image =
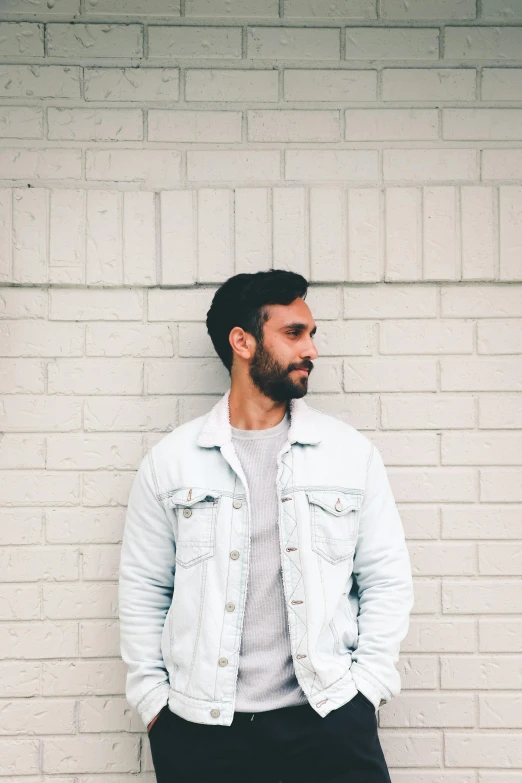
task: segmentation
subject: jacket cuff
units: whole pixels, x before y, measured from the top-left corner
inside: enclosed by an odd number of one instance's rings
[[[150,722],[168,702],[168,696],[170,688],[170,682],[166,680],[155,686],[139,703],[136,709],[140,716],[146,728]]]
[[[384,693],[380,684],[367,670],[355,663],[351,667],[352,676],[357,689],[363,693],[372,703],[376,711],[385,703],[390,701],[389,695]]]

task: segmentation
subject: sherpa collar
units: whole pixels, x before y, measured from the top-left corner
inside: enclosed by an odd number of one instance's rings
[[[220,447],[231,440],[231,430],[229,405],[230,387],[213,407],[205,419],[196,442],[197,445],[208,448],[216,446]],[[312,411],[303,398],[291,398],[289,406],[290,424],[288,436],[290,443],[298,442],[302,444],[315,445],[321,441],[319,430]]]

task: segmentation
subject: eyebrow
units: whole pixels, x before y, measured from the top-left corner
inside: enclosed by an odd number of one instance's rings
[[[308,327],[306,323],[298,322],[292,322],[294,323],[287,324],[282,328],[287,329],[293,329],[304,330]],[[317,330],[317,323],[312,330],[310,332],[311,336],[315,334]]]

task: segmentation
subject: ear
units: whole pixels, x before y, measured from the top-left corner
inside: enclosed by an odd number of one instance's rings
[[[255,338],[249,333],[242,328],[236,325],[229,333],[229,341],[233,351],[238,357],[249,361],[254,355],[256,344]]]

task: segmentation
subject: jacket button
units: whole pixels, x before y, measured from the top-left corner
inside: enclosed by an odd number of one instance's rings
[[[291,603],[294,604],[301,604],[304,602],[301,600],[292,600]]]
[[[335,509],[339,512],[343,510],[343,506],[342,503],[338,500],[335,505]]]
[[[232,552],[231,550],[230,557],[231,559],[236,560],[238,559],[240,555],[238,551],[237,550],[233,550]]]
[[[212,717],[216,718],[219,717],[220,713],[220,710],[218,709],[212,709],[210,713]]]
[[[234,499],[233,503],[233,507],[236,509],[237,509],[241,508],[242,504],[242,501],[238,499]]]
[[[190,517],[192,514],[192,510],[188,508],[185,508],[183,511],[183,515],[186,517]]]
[[[382,699],[381,698],[380,705],[378,706],[383,706],[381,705],[386,704],[386,700]]]
[[[227,603],[225,607],[226,609],[226,611],[231,612],[235,610],[235,604],[231,602],[229,603]]]
[[[227,665],[228,663],[228,659],[225,657],[223,657],[219,659],[219,665],[223,667]]]

